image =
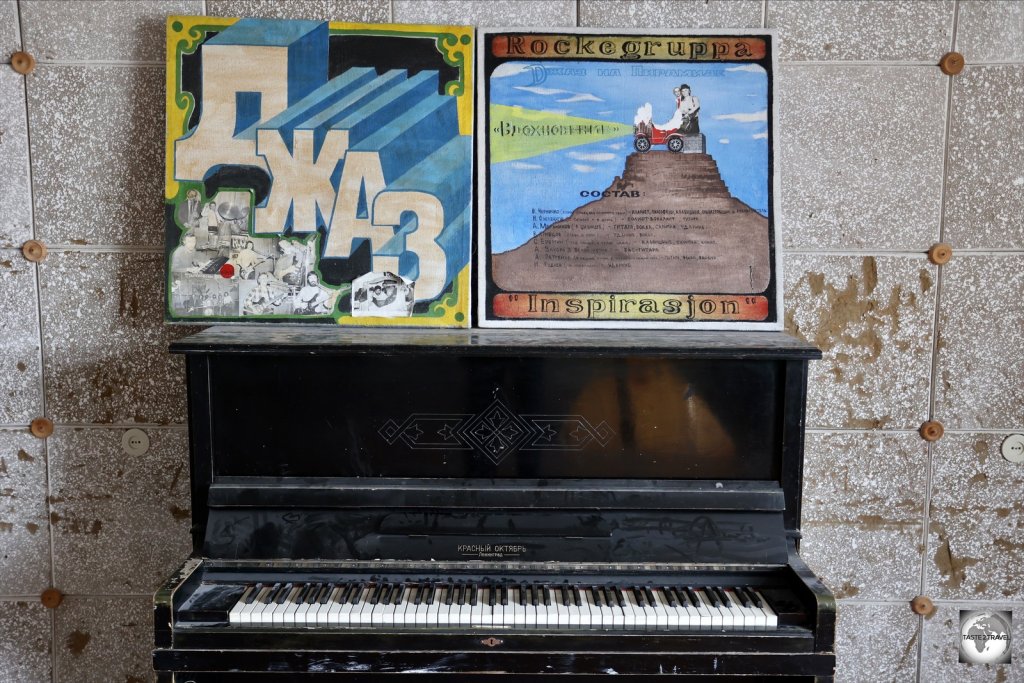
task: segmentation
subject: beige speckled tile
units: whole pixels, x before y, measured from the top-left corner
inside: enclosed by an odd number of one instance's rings
[[[37,59],[51,61],[163,61],[165,56],[165,20],[169,14],[202,14],[203,3],[199,0],[90,0],[86,2],[54,2],[50,0],[22,0],[21,7],[25,46]]]
[[[920,618],[913,614],[908,606],[860,604],[848,601],[839,601],[838,608],[836,647],[836,683],[879,683],[883,681],[909,682],[915,680],[919,637]]]
[[[162,67],[104,66],[41,66],[28,77],[29,113],[37,238],[49,243],[150,245],[163,246],[164,74]]]
[[[1020,325],[1024,314],[1024,256],[1017,254],[1001,256],[957,256],[954,248],[954,258],[944,268],[940,307],[935,416],[948,429],[1024,429],[1024,328]]]
[[[0,69],[0,248],[20,247],[24,242],[32,237],[31,220],[31,200],[29,176],[28,133],[25,109],[25,90],[23,77],[6,66]]]
[[[56,657],[55,683],[150,683],[156,680],[152,667],[153,633],[152,599],[147,597],[103,598],[67,597],[56,613],[56,634],[54,646]]]
[[[927,444],[915,434],[834,434],[808,433],[805,447],[804,488],[801,555],[838,598],[879,599],[910,599],[919,593],[920,585],[922,533],[927,464]]]
[[[953,0],[848,0],[810,3],[806,0],[768,0],[767,25],[780,30],[781,58],[787,60],[923,61],[936,63],[950,49],[954,4]]]
[[[24,258],[19,250],[0,250],[0,424],[27,424],[33,419],[41,415],[42,398],[40,381],[39,338],[35,266]]]
[[[1024,489],[1024,467],[1005,460],[999,453],[1004,434],[969,433],[947,433],[934,447],[930,520],[926,567],[927,594],[934,599],[962,600],[1024,601],[1024,586],[1021,581],[1021,569],[1024,565],[1024,505],[1021,494]]]
[[[962,73],[954,78],[945,213],[945,239],[955,248],[1024,248],[1024,164],[1024,118],[1020,113],[1020,104],[1024,99],[1024,65],[966,67]]]
[[[966,63],[1024,61],[1024,3],[1016,1],[961,0],[959,7],[956,50],[964,54]]]
[[[277,0],[206,0],[206,14],[210,16],[229,17],[251,17],[297,19],[313,19],[358,22],[388,22],[390,18],[390,4],[388,0],[291,0],[284,2]]]
[[[168,342],[192,332],[194,328],[170,327],[163,324],[164,266],[162,254],[71,252],[53,252],[40,267],[45,372],[48,417],[59,423],[140,423],[181,424],[185,422],[184,363],[180,357],[168,354]]]
[[[762,25],[763,4],[762,0],[657,0],[652,2],[631,0],[581,0],[579,7],[579,25],[588,27],[685,28],[756,28]]]
[[[188,451],[187,432],[183,429],[146,429],[151,448],[143,456],[128,456],[120,447],[124,429],[58,428],[48,442],[51,467],[51,520],[53,524],[55,584],[64,592],[78,594],[152,593],[186,557],[191,549]]]
[[[491,0],[394,0],[394,21],[401,23],[424,23],[465,24],[483,27],[501,27],[518,26],[551,28],[575,26],[575,3],[571,0],[518,0],[514,2],[495,2]]]
[[[1024,603],[975,603],[965,602],[961,603],[937,603],[937,611],[932,617],[924,620],[920,676],[921,683],[994,683],[1024,683],[1024,646],[1022,642],[1020,620],[1024,612]],[[1011,648],[1012,663],[1001,665],[983,665],[959,662],[960,610],[976,610],[980,609],[1009,610],[1013,612]]]
[[[46,460],[43,442],[26,431],[0,430],[0,595],[38,595],[50,585],[50,544],[49,540],[46,479]]]
[[[942,174],[922,171],[942,167],[947,79],[938,70],[889,66],[859,67],[823,65],[783,65],[778,83],[780,199],[783,242],[787,249],[889,249],[923,251],[938,241],[942,183]]]
[[[807,426],[847,429],[917,429],[928,417],[928,408],[936,268],[924,258],[889,256],[846,256],[811,254],[791,254],[784,258],[786,329],[824,350],[823,360],[811,362],[807,407]]]
[[[22,49],[20,37],[18,15],[18,8],[16,0],[0,0],[0,61],[9,62],[11,53]]]
[[[7,683],[48,683],[51,679],[51,650],[52,614],[38,602],[0,601],[0,679]]]

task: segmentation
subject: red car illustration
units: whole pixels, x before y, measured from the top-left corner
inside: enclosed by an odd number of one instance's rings
[[[666,130],[660,129],[648,121],[642,121],[634,125],[634,146],[635,150],[642,153],[650,150],[651,146],[664,144],[671,152],[681,152],[683,148],[685,135],[682,131],[686,126],[686,121],[678,129]]]

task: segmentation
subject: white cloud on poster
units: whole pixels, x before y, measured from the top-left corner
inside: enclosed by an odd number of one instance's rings
[[[761,132],[753,135],[752,138],[755,139],[767,139],[768,135],[767,131],[763,131]]]
[[[714,116],[714,120],[732,120],[742,123],[763,122],[767,121],[767,109],[756,112],[746,112],[718,115]]]
[[[519,63],[511,62],[499,65],[491,74],[491,78],[501,78],[513,76],[523,73],[530,70],[530,65]]]
[[[563,89],[551,88],[546,88],[538,86],[514,86],[514,89],[525,91],[534,94],[544,96],[567,94],[572,94],[572,92]]]
[[[597,162],[609,161],[617,158],[617,155],[610,153],[599,153],[570,152],[566,155],[570,158],[582,161]]]
[[[590,93],[577,93],[569,98],[556,100],[560,103],[585,102],[603,102],[604,100]]]
[[[594,168],[596,167],[580,164],[573,164],[572,167],[573,170],[580,173],[590,173],[598,169]]]
[[[730,72],[743,72],[762,73],[766,73],[763,67],[756,64],[746,64],[734,67],[726,68],[725,71]]]
[[[721,144],[730,144],[730,142],[729,138],[722,138],[717,141]]]
[[[544,168],[543,165],[524,162],[518,161],[509,162],[509,167],[518,170],[540,170]]]

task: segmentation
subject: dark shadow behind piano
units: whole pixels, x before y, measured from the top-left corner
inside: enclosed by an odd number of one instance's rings
[[[798,557],[807,361],[820,357],[818,350],[781,333],[670,333],[641,331],[373,331],[213,328],[171,345],[188,363],[194,553],[155,596],[155,667],[162,682],[385,680],[391,674],[416,673],[427,679],[480,680],[481,673],[516,675],[515,679],[672,676],[672,680],[833,680],[834,598]]]

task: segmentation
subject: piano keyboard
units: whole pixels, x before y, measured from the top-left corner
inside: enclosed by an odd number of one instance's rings
[[[540,585],[536,584],[484,585],[476,583],[398,583],[353,581],[334,583],[249,583],[228,614],[229,623],[238,626],[314,626],[426,628],[467,628],[662,630],[770,630],[778,627],[778,617],[758,590],[744,587]]]

